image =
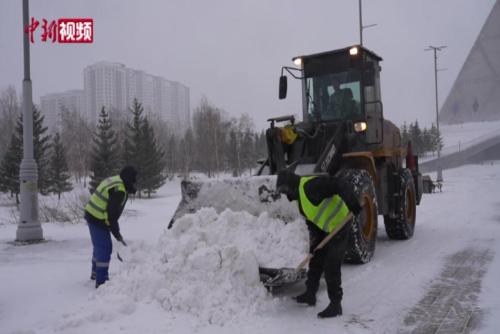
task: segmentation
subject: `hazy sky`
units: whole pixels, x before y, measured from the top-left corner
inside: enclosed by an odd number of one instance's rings
[[[183,83],[191,88],[191,107],[195,108],[203,94],[215,105],[236,116],[246,112],[254,119],[257,129],[265,128],[267,118],[287,114],[301,115],[300,85],[289,77],[289,93],[286,101],[278,100],[278,79],[282,65],[290,65],[293,56],[336,49],[359,42],[358,0],[196,0],[131,1],[109,0],[75,1],[70,0],[31,0],[30,15],[40,21],[44,18],[50,20],[66,17],[89,17],[94,19],[94,44],[61,44],[43,43],[38,39],[31,46],[31,65],[34,101],[38,104],[40,95],[72,89],[83,89],[83,68],[92,63],[103,60],[123,63],[127,66]],[[382,65],[382,92],[385,117],[399,125],[404,121],[418,120],[427,126],[435,120],[433,55],[423,50],[429,45],[448,45],[439,55],[439,67],[448,69],[439,73],[440,106],[442,104],[491,9],[496,0],[363,0],[363,24],[378,24],[364,31],[364,45],[384,58]],[[12,83],[20,91],[23,75],[22,58],[22,0],[0,0],[0,90]]]

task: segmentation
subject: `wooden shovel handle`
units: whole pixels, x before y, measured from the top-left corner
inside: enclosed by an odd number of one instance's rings
[[[344,226],[347,223],[353,218],[353,215],[350,211],[349,213],[339,225],[332,231],[315,247],[314,252],[315,252],[323,248]],[[310,253],[304,259],[298,266],[295,271],[299,271],[304,268],[307,263],[311,260],[314,255]]]

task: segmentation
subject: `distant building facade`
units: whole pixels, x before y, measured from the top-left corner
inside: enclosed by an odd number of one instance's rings
[[[77,111],[93,124],[97,122],[99,113],[103,106],[108,112],[114,111],[125,112],[132,106],[134,98],[138,100],[143,107],[146,114],[157,118],[167,121],[170,129],[174,134],[181,135],[189,128],[191,123],[190,106],[190,88],[178,82],[168,80],[162,77],[151,75],[143,71],[129,68],[122,64],[102,61],[85,67],[84,72],[84,89],[67,91],[62,93],[49,94],[41,97],[41,108],[48,126],[50,130],[59,130],[61,125],[61,111],[63,107]]]
[[[190,97],[189,88],[179,83],[157,76],[151,75],[140,70],[128,68],[122,64],[107,62],[101,62],[88,66],[84,70],[84,83],[86,99],[86,112],[90,120],[95,122],[102,105],[108,110],[116,109],[124,111],[131,107],[134,99],[138,100],[143,107],[146,114],[153,115],[168,122],[172,131],[181,134],[190,126],[190,106],[189,101]]]
[[[96,123],[101,108],[104,107],[108,112],[113,109],[124,110],[128,107],[127,102],[127,69],[123,64],[107,62],[99,62],[89,66],[84,69],[84,87],[86,102],[86,116],[92,123]]]
[[[50,132],[60,131],[62,123],[61,114],[64,109],[71,111],[75,111],[82,114],[86,111],[85,102],[86,100],[84,90],[69,90],[61,93],[48,94],[40,97],[40,104],[42,113],[44,116],[44,124],[48,127]]]

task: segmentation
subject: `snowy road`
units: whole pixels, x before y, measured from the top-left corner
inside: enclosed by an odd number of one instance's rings
[[[481,281],[492,259],[492,251],[488,248],[479,249],[469,248],[449,256],[446,260],[444,268],[440,275],[432,284],[429,290],[415,307],[411,309],[403,322],[409,326],[415,327],[407,332],[417,333],[468,333],[479,328],[483,311],[478,304],[478,299],[481,288]]]
[[[172,245],[177,239],[160,237],[179,199],[177,184],[167,184],[158,198],[149,201],[137,200],[131,203],[121,225],[124,236],[132,243],[127,255],[128,264],[120,264],[113,258],[111,275],[114,282],[101,291],[94,291],[88,277],[90,246],[87,228],[84,224],[70,225],[56,224],[44,225],[44,232],[48,242],[33,246],[13,246],[10,242],[15,234],[15,226],[10,224],[0,226],[0,333],[93,333],[99,331],[109,333],[304,333],[313,331],[323,333],[496,333],[500,316],[498,279],[500,275],[500,189],[500,164],[461,167],[444,173],[445,182],[442,193],[425,194],[418,210],[415,237],[407,241],[395,241],[387,239],[380,216],[376,254],[371,263],[361,266],[345,265],[343,269],[344,291],[344,315],[339,319],[320,320],[315,316],[327,303],[326,289],[322,282],[317,307],[301,307],[288,297],[302,291],[301,285],[275,293],[274,297],[253,295],[257,299],[246,301],[225,296],[227,304],[244,308],[257,300],[266,306],[265,312],[258,308],[246,315],[224,316],[224,326],[204,322],[202,313],[165,306],[161,301],[174,302],[168,296],[178,277],[162,261],[161,254],[153,254],[163,247],[184,253],[183,239],[179,237],[179,245]],[[203,291],[203,282],[186,276],[185,282],[196,282],[200,300],[218,286],[212,285]],[[210,263],[210,252],[203,253],[200,246],[196,253],[206,259],[205,263],[194,262],[203,267]]]

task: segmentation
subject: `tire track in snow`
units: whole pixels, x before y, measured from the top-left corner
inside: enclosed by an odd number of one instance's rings
[[[413,307],[404,319],[405,328],[400,329],[398,333],[426,334],[431,333],[447,334],[468,333],[478,328],[484,311],[478,307],[478,300],[481,289],[481,281],[494,255],[492,250],[488,248],[468,248],[451,255],[447,258],[442,272],[428,290],[424,297]]]

